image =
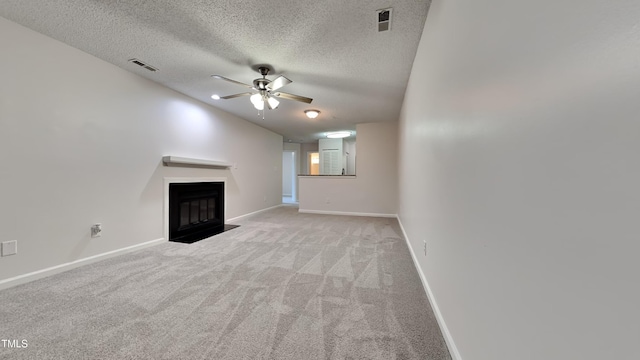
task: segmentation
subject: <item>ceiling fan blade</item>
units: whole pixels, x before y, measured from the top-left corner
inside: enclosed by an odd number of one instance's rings
[[[291,83],[292,81],[287,78],[283,76],[279,76],[279,77],[269,83],[266,87],[270,90],[276,90],[286,85]]]
[[[271,95],[278,97],[282,97],[281,98],[303,102],[310,104],[311,103],[313,99],[306,97],[301,96],[282,92],[275,92]]]
[[[246,92],[244,93],[240,93],[226,96],[222,97],[219,98],[221,99],[230,99],[245,96],[253,94],[250,92]]]
[[[212,75],[210,76],[216,79],[223,80],[236,84],[253,89],[253,86],[237,81],[231,79],[218,75]]]

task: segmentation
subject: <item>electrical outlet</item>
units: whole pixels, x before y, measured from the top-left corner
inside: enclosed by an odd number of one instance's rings
[[[91,237],[94,238],[101,237],[101,235],[102,229],[101,224],[97,223],[99,224],[94,224],[91,228]]]
[[[424,240],[423,241],[424,254],[426,257],[427,253],[427,242],[428,241]]]
[[[267,201],[267,197],[265,195],[263,198],[263,202],[266,202]]]
[[[17,240],[14,240],[10,241],[2,242],[1,246],[2,254],[0,254],[4,257],[5,256],[13,255],[17,254]]]
[[[326,198],[325,202],[326,204],[330,204],[330,199],[328,198]]]

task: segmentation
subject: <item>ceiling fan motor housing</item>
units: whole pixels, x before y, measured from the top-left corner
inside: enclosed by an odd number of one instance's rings
[[[271,82],[271,81],[265,78],[261,79],[255,79],[253,82],[255,89],[260,90],[267,90],[266,86]]]
[[[265,77],[269,74],[270,70],[268,67],[262,66],[258,68],[259,73],[264,77],[261,79],[256,79],[253,81],[254,87],[258,90],[267,90],[266,86],[272,81],[269,80]]]

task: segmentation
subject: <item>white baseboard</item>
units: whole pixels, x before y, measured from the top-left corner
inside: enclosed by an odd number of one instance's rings
[[[426,278],[417,259],[416,254],[413,249],[401,221],[399,215],[397,219],[406,242],[411,254],[413,261],[421,280],[429,301],[438,323],[450,353],[452,360],[462,360],[462,359],[451,335],[447,327],[443,317],[436,302],[435,298],[430,288]]]
[[[63,272],[82,266],[136,250],[156,245],[167,241],[163,237],[143,243],[134,245],[81,259],[36,271],[0,281],[0,290],[15,286],[29,282]]]
[[[229,222],[238,221],[247,217],[261,213],[267,211],[283,206],[285,204],[280,204],[275,206],[274,206],[256,211],[226,220],[225,222],[227,223]]]
[[[356,216],[373,217],[397,218],[396,214],[372,213],[350,212],[333,211],[313,210],[309,210],[299,209],[300,214],[301,213],[317,214],[332,215]]]
[[[73,269],[80,266],[85,265],[126,253],[159,244],[166,241],[164,237],[154,240],[104,253],[47,268],[10,278],[4,280],[0,280],[0,290],[8,288],[36,280]],[[282,204],[274,206],[227,220],[227,222],[232,221],[237,221],[243,218],[283,206]]]

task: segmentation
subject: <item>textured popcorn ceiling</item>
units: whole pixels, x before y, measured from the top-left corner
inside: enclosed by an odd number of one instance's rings
[[[2,0],[0,4],[0,16],[16,22],[139,75],[253,122],[295,141],[312,141],[328,130],[355,129],[356,123],[391,121],[397,120],[411,67],[431,0],[320,1],[316,0],[171,1],[115,0]],[[275,70],[270,79],[282,74],[294,81],[280,90],[313,98],[312,105],[282,99],[278,109],[266,112],[265,121],[259,116],[247,97],[216,101],[209,98],[213,94],[226,95],[244,92],[249,89],[209,77],[217,74],[249,84],[260,75],[251,68],[257,64],[270,64]],[[393,7],[392,31],[377,33],[376,10]],[[127,62],[132,58],[137,58],[161,70],[154,73]],[[320,109],[321,115],[313,120],[307,119],[303,111],[310,108]]]

